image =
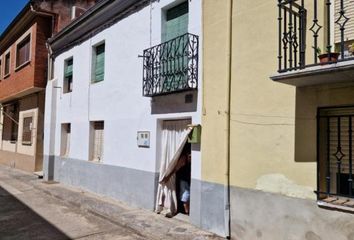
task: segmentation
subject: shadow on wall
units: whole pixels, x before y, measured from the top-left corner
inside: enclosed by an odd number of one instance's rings
[[[350,106],[354,106],[354,83],[346,83],[344,84],[322,85],[318,86],[302,87],[296,89],[295,132],[295,162],[316,162],[317,150],[317,111],[319,107],[329,107]]]
[[[316,90],[307,88],[296,88],[296,96],[295,119],[295,162],[316,162],[316,145],[317,141],[316,136],[316,125],[317,103]]]
[[[43,240],[47,239],[56,240],[70,239],[70,238],[50,223],[33,211],[12,195],[4,189],[0,187],[0,233],[1,239],[10,239]]]
[[[192,91],[177,93],[173,93],[165,95],[153,97],[151,100],[151,114],[160,114],[175,113],[192,112],[196,112],[197,110],[198,92],[194,90]]]

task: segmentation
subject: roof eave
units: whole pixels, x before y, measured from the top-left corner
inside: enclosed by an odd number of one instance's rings
[[[3,32],[0,36],[0,53],[5,50],[3,48],[7,48],[9,44],[13,41],[13,39],[17,37],[17,34],[22,31],[25,26],[27,26],[26,24],[30,23],[37,15],[42,15],[43,17],[46,13],[48,17],[49,16],[54,16],[54,13],[46,12],[40,9],[35,9],[33,5],[33,1],[31,0],[24,7],[20,12],[12,21]]]

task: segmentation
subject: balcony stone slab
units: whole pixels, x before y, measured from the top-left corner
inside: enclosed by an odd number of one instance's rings
[[[318,65],[304,68],[300,70],[296,70],[280,73],[275,74],[270,77],[273,81],[287,84],[292,85],[297,87],[308,86],[337,83],[354,82],[354,60],[345,61],[330,64],[322,65]]]

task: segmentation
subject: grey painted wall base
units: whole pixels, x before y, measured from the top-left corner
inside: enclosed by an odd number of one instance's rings
[[[200,181],[192,178],[191,187],[190,219],[191,223],[201,228],[212,232],[224,237],[228,235],[227,232],[227,224],[226,219],[227,215],[225,203],[226,203],[227,190],[224,185]]]
[[[273,240],[354,240],[354,214],[325,209],[318,207],[316,201],[287,197],[282,195],[247,189],[231,187],[231,239],[244,240],[254,239]],[[158,174],[120,167],[94,163],[72,159],[64,159],[52,156],[45,156],[44,166],[45,179],[57,181],[62,183],[79,187],[123,201],[137,207],[153,210],[155,203]],[[227,231],[226,190],[225,186],[192,179],[191,188],[191,199],[190,222],[201,228],[215,233],[221,236],[227,236]]]
[[[55,156],[44,156],[44,179],[48,181],[54,180],[69,185],[78,187],[114,198],[128,203],[134,206],[152,210],[154,210],[155,205],[158,180],[158,173],[147,172],[126,168],[73,159],[67,159]],[[223,185],[204,182],[198,180],[192,179],[191,185],[190,222],[199,227],[213,232],[221,236],[225,236],[225,188]]]
[[[154,173],[121,167],[90,162],[81,160],[71,159],[67,159],[55,156],[45,156],[44,167],[44,175],[45,180],[52,180],[78,187],[114,198],[128,203],[133,206],[147,209],[154,210],[157,187],[158,173]]]
[[[332,209],[320,208],[315,200],[308,200],[283,196],[283,195],[254,190],[235,187],[230,187],[231,209],[231,238],[239,240],[261,239],[268,240],[354,240],[354,213],[342,212]],[[191,190],[191,214],[190,219],[192,223],[204,229],[215,233],[221,236],[226,236],[227,230],[227,211],[225,211],[225,194],[226,188],[222,185],[199,181],[193,179]]]
[[[287,197],[282,195],[247,189],[233,187],[231,190],[231,212],[232,218],[231,223],[232,239],[243,240],[255,239],[274,240],[354,240],[354,215],[351,213],[346,213],[318,207],[315,200],[309,200]]]
[[[55,158],[56,157],[52,156],[45,155],[43,161],[43,177],[45,181],[52,181],[54,178],[54,168]]]

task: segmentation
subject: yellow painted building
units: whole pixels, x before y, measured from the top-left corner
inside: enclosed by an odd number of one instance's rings
[[[272,0],[203,0],[203,7],[203,77],[202,156],[201,209],[201,226],[224,236],[229,236],[233,239],[269,239],[273,240],[296,239],[354,239],[354,209],[352,175],[352,119],[354,112],[354,62],[350,47],[354,36],[354,5],[346,0],[317,1],[313,0],[296,1]],[[319,47],[328,59],[329,63],[319,64]],[[335,56],[334,52],[339,52],[339,59]]]

